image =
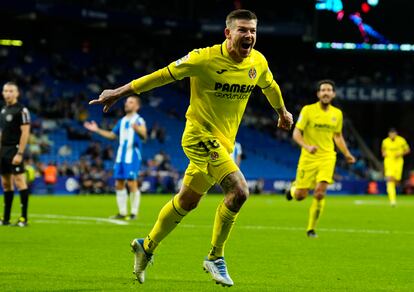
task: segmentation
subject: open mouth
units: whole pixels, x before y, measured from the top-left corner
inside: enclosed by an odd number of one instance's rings
[[[241,45],[242,48],[245,49],[249,49],[251,47],[251,43],[245,42],[244,41]]]

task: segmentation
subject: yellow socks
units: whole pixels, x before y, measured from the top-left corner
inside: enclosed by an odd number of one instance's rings
[[[309,213],[309,219],[308,226],[307,230],[315,230],[316,225],[319,218],[324,208],[325,204],[325,198],[321,200],[317,200],[316,198],[313,198],[313,201],[312,201]]]
[[[153,253],[155,249],[158,245],[180,222],[184,216],[188,214],[188,211],[182,209],[179,203],[179,199],[178,195],[177,195],[163,207],[160,212],[157,220],[149,235],[145,238],[144,243],[144,250],[149,253]]]
[[[392,205],[395,205],[396,203],[396,187],[395,182],[391,181],[388,181],[386,184],[386,188],[389,200]]]
[[[231,231],[235,221],[238,215],[238,213],[229,210],[225,205],[223,201],[218,207],[216,211],[215,219],[214,223],[212,239],[212,247],[208,255],[208,260],[214,260],[218,258],[224,256],[224,247],[227,240]]]

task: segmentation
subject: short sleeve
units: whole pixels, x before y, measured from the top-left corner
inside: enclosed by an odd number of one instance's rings
[[[135,124],[139,126],[144,126],[146,125],[145,120],[141,117],[140,116],[135,120]]]
[[[196,76],[200,73],[207,62],[209,58],[209,51],[207,47],[203,49],[196,49],[192,51],[188,54],[174,62],[168,65],[167,68],[172,78],[176,80],[180,80],[186,77]]]
[[[297,121],[295,127],[303,131],[305,128],[308,122],[308,108],[306,105],[301,111]]]
[[[118,136],[119,136],[120,128],[121,120],[118,120],[118,121],[112,130],[112,132]]]
[[[339,111],[338,114],[338,121],[337,125],[335,129],[335,133],[340,133],[342,132],[343,122],[343,116],[341,111]]]
[[[30,124],[31,120],[30,114],[29,110],[25,107],[23,107],[21,113],[21,124],[24,125]]]
[[[265,89],[271,85],[274,79],[273,75],[269,67],[268,66],[267,60],[263,57],[263,61],[262,62],[265,69],[260,76],[257,84],[261,89]]]

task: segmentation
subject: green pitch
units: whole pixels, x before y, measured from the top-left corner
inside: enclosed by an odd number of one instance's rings
[[[318,230],[319,239],[308,239],[305,234],[310,199],[300,202],[286,202],[282,196],[252,196],[243,208],[227,246],[226,255],[229,271],[235,283],[231,290],[240,291],[414,291],[414,197],[399,197],[398,208],[391,208],[384,196],[371,197],[363,196],[329,196]],[[170,197],[157,195],[151,196],[146,195],[142,198],[141,213],[137,221],[129,222],[108,220],[108,216],[116,213],[114,196],[35,196],[30,199],[31,225],[27,228],[0,226],[0,291],[125,291],[133,289],[143,291],[216,291],[227,289],[217,285],[202,270],[202,261],[208,250],[215,208],[223,196],[210,195],[203,199],[197,209],[186,217],[180,225],[160,246],[153,265],[147,271],[146,283],[141,285],[135,281],[132,272],[133,256],[128,245],[133,238],[145,236],[155,220],[161,207]],[[18,216],[18,198],[15,198],[14,219]]]

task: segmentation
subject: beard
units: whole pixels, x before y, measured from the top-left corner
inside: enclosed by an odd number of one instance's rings
[[[331,104],[332,100],[332,98],[330,98],[327,96],[323,96],[320,100],[322,104],[327,105]]]

